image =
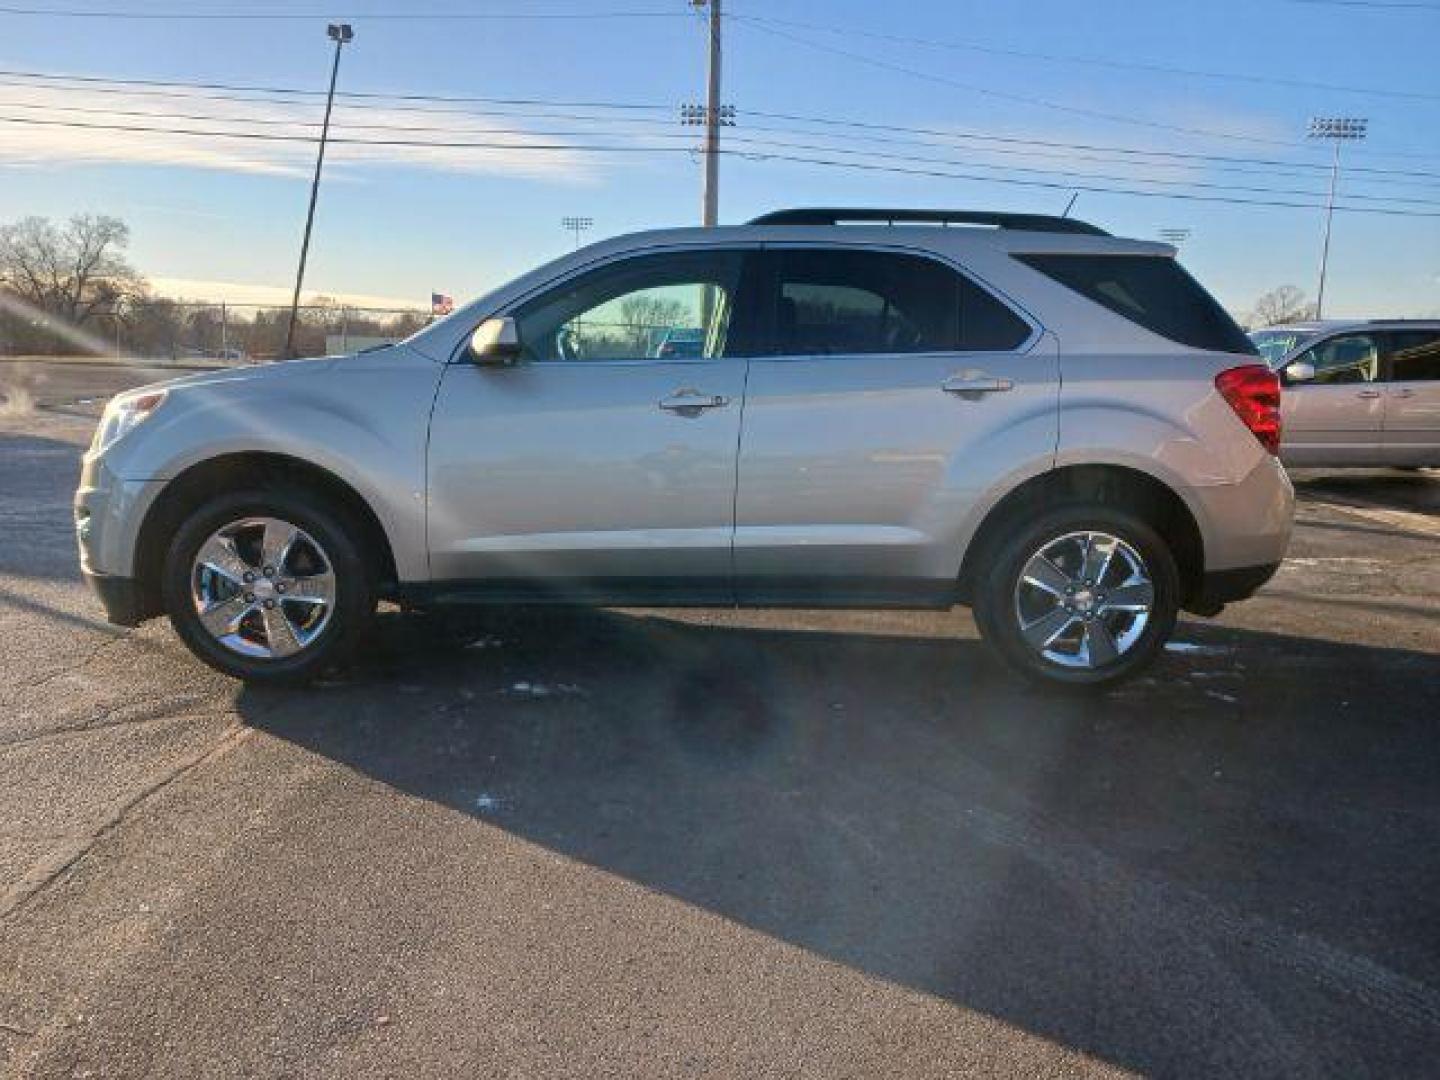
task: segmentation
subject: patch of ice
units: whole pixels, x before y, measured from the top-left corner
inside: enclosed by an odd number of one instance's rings
[[[1227,647],[1179,641],[1170,641],[1165,646],[1166,651],[1197,656],[1215,656],[1224,655],[1230,651]]]
[[[565,683],[551,685],[537,682],[521,681],[515,683],[507,689],[500,692],[512,696],[538,698],[543,698],[553,696],[574,696],[583,694],[583,690],[577,685]]]

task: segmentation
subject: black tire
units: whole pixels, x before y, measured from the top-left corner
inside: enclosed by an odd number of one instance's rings
[[[198,506],[182,521],[167,550],[161,574],[162,600],[178,636],[201,661],[227,675],[255,684],[291,684],[307,681],[344,659],[368,626],[376,607],[376,578],[374,554],[363,549],[365,531],[343,508],[310,491],[291,487],[271,490],[245,490],[219,495]],[[247,657],[223,644],[202,625],[192,594],[193,563],[200,548],[212,534],[234,522],[251,517],[274,517],[298,526],[321,546],[334,575],[334,604],[328,620],[314,639],[292,655],[276,658]]]
[[[1132,677],[1154,662],[1172,634],[1180,607],[1180,581],[1175,559],[1168,545],[1146,521],[1127,510],[1095,505],[1071,505],[1057,508],[1032,519],[1016,521],[983,551],[974,594],[973,611],[983,639],[1015,671],[1049,685],[1082,688],[1102,688]],[[1125,542],[1141,559],[1154,590],[1148,621],[1134,642],[1113,661],[1094,667],[1067,667],[1044,656],[1024,640],[1015,594],[1029,558],[1063,536],[1089,531],[1104,532]]]

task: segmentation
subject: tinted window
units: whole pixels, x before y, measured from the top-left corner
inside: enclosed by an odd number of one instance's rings
[[[1378,374],[1378,348],[1376,339],[1369,335],[1344,335],[1325,340],[1298,356],[1296,361],[1313,364],[1316,372],[1315,384],[1349,384],[1375,381]]]
[[[1233,353],[1256,354],[1256,348],[1225,310],[1172,258],[1164,256],[1042,254],[1015,256],[1021,261],[1093,301],[1162,337],[1194,348]]]
[[[1402,331],[1390,334],[1390,381],[1440,381],[1440,331]]]
[[[929,258],[885,252],[832,250],[796,250],[775,253],[774,338],[769,352],[784,355],[911,353],[1015,349],[1031,336],[1030,327],[999,301],[950,268]]]
[[[711,251],[633,257],[581,276],[525,303],[514,314],[527,361],[602,361],[734,356],[731,319],[744,255],[737,252]]]

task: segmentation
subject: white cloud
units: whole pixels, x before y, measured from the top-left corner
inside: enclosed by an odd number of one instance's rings
[[[277,176],[308,177],[313,169],[315,143],[160,131],[109,130],[110,126],[241,132],[290,137],[318,138],[324,105],[319,102],[244,101],[168,98],[141,94],[9,85],[0,88],[0,167],[51,167],[102,164],[147,164]],[[337,138],[479,143],[481,147],[410,146],[365,146],[333,141],[327,149],[327,166],[336,166],[336,180],[373,165],[442,171],[520,176],[562,182],[582,182],[592,179],[593,155],[573,150],[525,150],[538,144],[576,145],[576,140],[529,130],[519,118],[494,119],[461,110],[439,114],[337,104],[331,134]],[[436,129],[427,131],[390,130],[417,127]],[[101,127],[57,126],[57,122]]]
[[[150,277],[148,281],[154,294],[169,298],[216,303],[222,302],[239,305],[288,306],[292,296],[291,287],[263,285],[218,280],[169,277]],[[419,309],[428,307],[429,296],[400,297],[331,291],[321,288],[311,288],[302,292],[302,304],[313,303],[317,298],[325,297],[347,306],[395,309]]]

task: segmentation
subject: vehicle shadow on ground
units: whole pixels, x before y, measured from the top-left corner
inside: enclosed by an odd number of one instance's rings
[[[971,641],[823,630],[746,629],[632,612],[495,611],[438,630],[421,618],[386,615],[356,670],[310,691],[242,691],[238,708],[249,723],[383,782],[857,970],[993,1016],[1133,1070],[1173,1075],[1424,1072],[1440,1039],[1440,960],[1436,924],[1440,689],[1435,656],[1187,624],[1188,651],[1169,654],[1153,677],[1106,696],[1066,697],[1016,684]]]

